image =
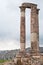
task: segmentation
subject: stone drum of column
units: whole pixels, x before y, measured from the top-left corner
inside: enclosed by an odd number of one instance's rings
[[[20,25],[21,23],[20,28],[20,51],[25,51],[25,8],[24,7],[20,7],[21,11],[21,21]]]
[[[32,4],[31,9],[31,47],[33,54],[37,55],[39,51],[39,44],[38,46],[39,42],[39,33],[38,20],[38,14],[37,5],[35,5],[33,6]]]

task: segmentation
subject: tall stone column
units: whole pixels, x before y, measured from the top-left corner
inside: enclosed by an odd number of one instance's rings
[[[38,17],[39,13],[39,9],[37,9],[36,16],[37,24],[37,28],[38,40],[39,42],[39,22]]]
[[[20,28],[20,51],[24,52],[25,50],[25,8],[21,6],[20,8],[21,10],[21,20],[20,25],[21,23]]]
[[[31,48],[33,55],[38,55],[39,49],[39,30],[38,17],[38,12],[37,5],[35,5],[31,7]]]

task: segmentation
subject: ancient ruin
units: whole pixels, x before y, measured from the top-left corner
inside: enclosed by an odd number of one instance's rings
[[[38,54],[39,50],[39,28],[38,19],[38,15],[39,9],[37,9],[37,5],[36,4],[28,3],[23,3],[21,7],[20,5],[21,13],[21,20],[20,33],[20,47],[21,49],[19,50],[24,52],[25,50],[25,39],[26,41],[25,34],[25,10],[26,8],[30,8],[31,10],[31,23],[30,21],[31,25],[31,51],[34,52],[35,52],[36,56]]]
[[[20,50],[14,59],[14,60],[13,64],[12,63],[10,63],[11,65],[15,64],[13,65],[42,65],[43,63],[43,54],[41,52],[40,54],[39,45],[39,20],[38,22],[39,9],[37,8],[37,4],[29,3],[21,3],[23,4],[19,7],[20,9],[21,16],[20,21]],[[26,33],[25,28],[25,21],[26,23],[25,18],[25,12],[26,8],[31,9],[31,19],[30,17],[31,21],[30,20],[31,25],[30,23],[31,29],[30,27],[31,31],[30,30],[31,34],[30,32],[31,38],[31,44],[30,42],[31,45],[30,52],[27,53],[26,50],[25,46],[26,48],[26,35],[25,31]]]
[[[21,14],[21,18],[20,23],[21,21],[20,28],[20,50],[18,54],[16,56],[17,60],[22,60],[20,61],[24,64],[23,65],[37,65],[35,64],[40,65],[40,58],[39,45],[39,23],[38,19],[39,9],[38,9],[36,4],[28,3],[22,3],[22,5],[20,7]],[[25,49],[27,48],[25,48],[26,42],[25,43],[26,39],[26,36],[25,31],[26,33],[25,28],[25,12],[26,8],[31,9],[31,22],[30,20],[31,26],[31,44],[30,42],[31,46],[31,49],[29,53],[26,53]],[[26,63],[27,63],[28,64],[26,64]]]

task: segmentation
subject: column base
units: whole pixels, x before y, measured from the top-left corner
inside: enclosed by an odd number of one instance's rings
[[[20,58],[24,57],[28,57],[29,56],[29,52],[27,55],[26,51],[19,51],[19,53],[15,56],[18,57],[22,57]]]
[[[32,60],[31,65],[41,65],[40,56],[32,56],[31,60],[31,62]]]
[[[30,49],[30,54],[33,56],[40,56],[40,52],[39,51],[31,50]]]
[[[42,65],[40,64],[40,55],[31,55],[30,53],[23,52],[23,51],[21,52],[20,50],[19,53],[16,56],[14,60],[15,64],[17,64],[18,65],[20,61],[20,64],[22,64],[22,65]],[[17,63],[18,63],[18,64]]]

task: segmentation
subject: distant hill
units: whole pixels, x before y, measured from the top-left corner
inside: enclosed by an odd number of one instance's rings
[[[19,51],[19,49],[15,49],[17,50],[10,50],[0,51],[0,59],[10,59],[14,58]],[[40,52],[43,53],[43,47],[40,47]],[[30,48],[26,48],[26,52],[29,52],[30,50]]]
[[[14,58],[19,50],[7,50],[3,51],[0,51],[0,59],[10,59]]]

